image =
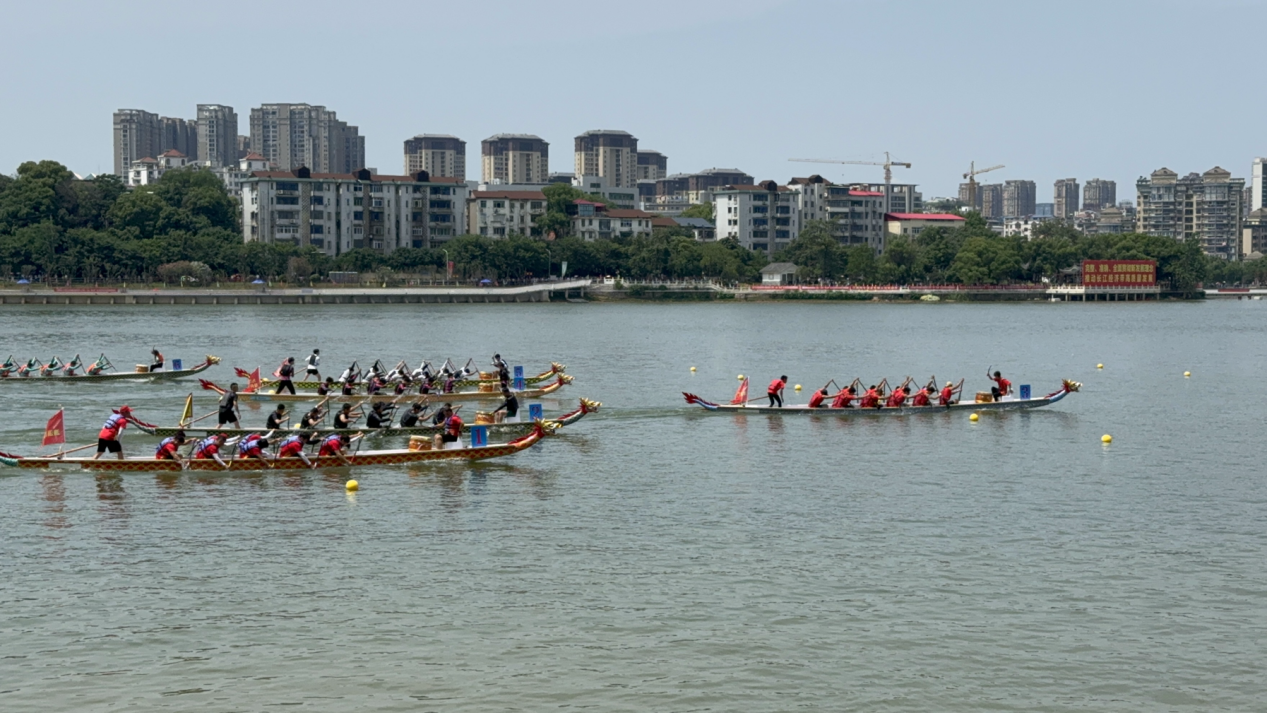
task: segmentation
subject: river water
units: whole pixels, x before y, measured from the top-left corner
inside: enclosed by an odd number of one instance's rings
[[[234,365],[270,371],[282,357],[321,347],[327,373],[351,361],[504,355],[533,374],[558,359],[577,379],[546,412],[570,408],[578,395],[604,401],[603,410],[527,453],[477,465],[448,464],[359,470],[360,493],[344,493],[345,472],[189,475],[0,473],[0,709],[8,711],[186,710],[439,711],[792,711],[1261,711],[1267,703],[1267,547],[1262,449],[1267,301],[1178,304],[592,304],[207,308],[9,309],[0,314],[6,351],[18,358],[107,354],[122,368],[143,361],[151,345],[190,364],[209,352],[225,359],[206,376],[227,383]],[[728,400],[741,373],[753,375],[754,395],[779,372],[806,387],[795,402],[829,379],[968,378],[968,391],[982,389],[988,365],[1044,394],[1069,377],[1085,387],[1053,408],[1026,413],[855,419],[713,415],[685,407],[680,391]],[[3,384],[2,450],[32,452],[48,416],[64,405],[71,443],[89,443],[111,407],[127,401],[149,422],[174,423],[193,381],[146,387]],[[123,441],[134,453],[151,453],[154,439],[129,431]],[[197,413],[213,409],[213,397],[198,394]]]

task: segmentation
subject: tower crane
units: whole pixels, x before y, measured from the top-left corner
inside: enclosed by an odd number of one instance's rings
[[[1005,168],[1005,166],[1000,164],[979,170],[975,169],[975,162],[971,162],[969,172],[963,174],[963,178],[968,180],[968,210],[977,210],[977,183],[974,176],[999,169]]]
[[[885,151],[885,162],[859,161],[851,160],[815,159],[789,159],[789,161],[798,162],[842,164],[860,165],[883,166],[885,171],[884,213],[890,213],[892,166],[911,168],[912,164],[908,162],[891,161],[889,152]]]

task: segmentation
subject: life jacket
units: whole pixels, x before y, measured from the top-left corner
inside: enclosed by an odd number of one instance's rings
[[[302,452],[304,441],[303,437],[299,435],[292,435],[283,440],[278,447],[278,451],[279,455],[283,455]]]
[[[109,417],[104,424],[99,434],[99,439],[108,440],[117,440],[120,433],[126,427],[127,417],[116,413]]]
[[[238,443],[237,448],[239,456],[249,456],[259,452],[262,447],[258,444],[262,437],[258,434],[251,434]]]
[[[950,405],[953,398],[954,389],[948,386],[941,390],[939,400],[940,405]]]
[[[824,391],[820,389],[813,394],[809,402],[809,407],[814,408],[820,406],[825,399]]]
[[[786,386],[786,383],[780,379],[776,379],[772,381],[768,387],[767,392],[769,394],[774,394]]]
[[[463,425],[463,420],[455,414],[448,419],[445,424],[446,432],[451,436],[457,437],[460,436]]]
[[[219,447],[214,436],[203,439],[196,445],[194,458],[209,458],[218,453]]]
[[[902,406],[905,400],[906,396],[904,389],[900,387],[893,391],[887,401],[886,405],[889,407],[898,407]]]
[[[875,389],[868,389],[860,402],[862,407],[875,407],[879,405],[879,395]]]
[[[319,452],[319,456],[334,455],[341,451],[342,447],[341,435],[335,434],[323,439]]]
[[[175,437],[169,437],[162,440],[158,445],[155,452],[156,458],[160,459],[165,458],[164,453],[168,446],[175,443]]]
[[[917,392],[913,399],[912,404],[916,406],[925,406],[929,405],[929,393],[927,389],[922,389]]]
[[[843,390],[837,394],[833,401],[832,406],[834,408],[841,408],[849,406],[856,397],[848,392],[847,390]]]

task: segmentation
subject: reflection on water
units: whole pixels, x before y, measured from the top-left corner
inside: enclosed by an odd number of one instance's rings
[[[43,511],[49,515],[43,521],[44,526],[54,529],[61,529],[70,527],[70,520],[65,516],[66,504],[66,495],[64,479],[63,475],[50,473],[40,476],[40,484],[42,497],[46,504]]]

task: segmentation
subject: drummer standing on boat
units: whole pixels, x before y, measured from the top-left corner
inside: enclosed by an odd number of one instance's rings
[[[283,362],[278,371],[278,381],[274,393],[281,394],[283,390],[287,390],[292,395],[297,394],[293,385],[294,367],[295,360],[294,357],[289,357]]]
[[[151,364],[149,370],[151,372],[161,371],[163,369],[165,361],[164,356],[155,347],[151,351]]]
[[[321,377],[319,372],[320,356],[320,349],[314,348],[312,352],[306,359],[306,365],[305,376],[306,380],[316,381],[320,381]]]
[[[783,375],[771,382],[767,389],[767,393],[769,400],[769,406],[773,407],[777,406],[781,408],[783,405],[782,395],[788,379],[787,375]]]

